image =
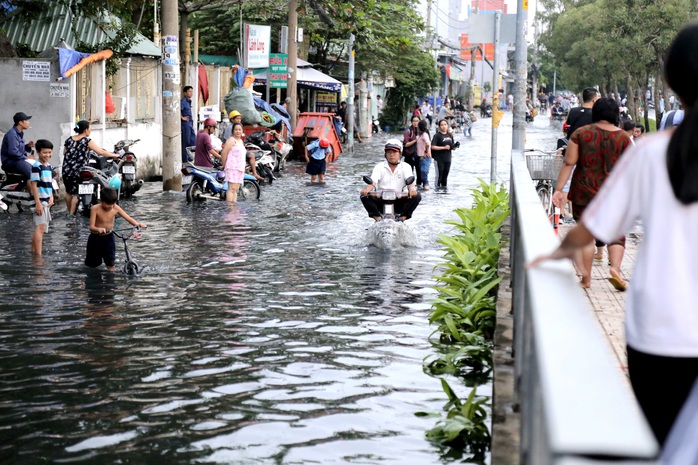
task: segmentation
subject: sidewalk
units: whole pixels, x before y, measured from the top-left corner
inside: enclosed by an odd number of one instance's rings
[[[624,330],[625,304],[627,292],[622,292],[615,290],[608,280],[610,267],[606,250],[604,247],[604,260],[600,262],[594,261],[592,269],[592,281],[591,288],[585,290],[589,304],[595,313],[602,332],[606,335],[607,340],[615,356],[619,368],[627,375],[627,363],[626,346]],[[642,231],[637,227],[634,232],[627,235],[625,254],[623,260],[621,270],[624,277],[629,286],[632,286],[632,274],[635,264],[637,249],[642,237]],[[567,225],[561,225],[560,233],[562,237],[571,227]]]

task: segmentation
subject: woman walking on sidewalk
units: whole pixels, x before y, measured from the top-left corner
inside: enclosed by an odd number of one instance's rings
[[[588,205],[594,198],[622,154],[632,143],[628,135],[618,127],[619,117],[619,108],[615,101],[605,98],[596,100],[592,108],[592,124],[581,127],[574,132],[568,144],[563,165],[557,181],[557,188],[553,196],[553,201],[559,209],[564,210],[562,188],[567,182],[575,165],[568,197],[573,205],[573,218],[579,221]],[[609,280],[617,290],[625,290],[626,284],[621,275],[621,267],[625,246],[625,238],[622,234],[608,242],[608,251],[611,264]],[[581,283],[584,288],[591,287],[591,269],[594,253],[594,241],[590,241],[576,260],[577,267],[582,277]]]
[[[550,255],[533,260],[530,267],[548,259],[570,258],[596,238],[609,243],[633,228],[637,220],[642,220],[645,234],[639,249],[626,308],[626,332],[629,376],[636,397],[658,441],[663,445],[698,376],[698,287],[695,280],[698,275],[698,182],[698,87],[694,84],[698,78],[698,24],[692,24],[682,30],[671,45],[665,61],[666,83],[674,90],[686,107],[685,120],[678,128],[648,136],[625,154],[588,207],[578,225],[568,233],[559,248]]]

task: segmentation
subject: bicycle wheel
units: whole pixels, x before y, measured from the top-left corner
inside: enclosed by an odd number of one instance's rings
[[[261,194],[259,184],[256,182],[248,180],[244,180],[244,182],[241,186],[238,192],[238,202],[242,201],[259,200]]]
[[[547,186],[542,185],[537,188],[537,193],[543,207],[546,213],[546,214],[550,214],[551,200],[550,192]]]

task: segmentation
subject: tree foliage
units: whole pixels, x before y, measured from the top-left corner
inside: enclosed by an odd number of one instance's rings
[[[671,41],[680,28],[696,15],[696,3],[690,0],[542,0],[544,8],[538,17],[546,27],[541,37],[541,43],[547,54],[547,60],[556,67],[561,78],[571,89],[580,90],[586,86],[599,85],[603,93],[620,88],[634,95],[650,81],[660,78],[665,53]]]

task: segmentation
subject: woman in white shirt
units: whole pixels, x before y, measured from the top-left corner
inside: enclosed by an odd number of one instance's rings
[[[631,230],[638,219],[642,221],[645,234],[639,249],[627,303],[625,324],[629,375],[637,399],[658,441],[663,444],[698,375],[698,110],[698,86],[694,85],[698,77],[698,24],[692,24],[683,29],[676,37],[666,57],[665,66],[666,83],[676,92],[686,109],[684,123],[673,131],[664,131],[646,137],[621,158],[575,228],[570,231],[561,244],[552,254],[533,260],[530,267],[548,259],[570,258],[595,237],[607,243]]]

